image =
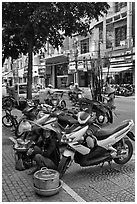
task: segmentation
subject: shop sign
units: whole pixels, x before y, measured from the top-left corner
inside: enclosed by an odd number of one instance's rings
[[[69,67],[68,71],[73,72],[77,71],[76,70],[76,66],[75,62],[71,62],[69,63]]]
[[[84,62],[82,61],[78,61],[78,70],[79,70],[83,71],[84,67]]]
[[[45,68],[39,68],[38,71],[39,75],[44,75],[45,72]]]

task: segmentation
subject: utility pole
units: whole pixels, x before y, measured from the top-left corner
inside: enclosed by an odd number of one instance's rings
[[[75,71],[76,69],[75,73],[74,78],[74,83],[78,83],[78,54],[77,45],[78,41],[76,39],[74,42],[74,51],[75,65]]]
[[[101,80],[102,82],[101,73],[101,63],[100,50],[100,40],[98,43],[98,84],[97,82],[98,86],[98,90],[97,93],[98,97],[97,97],[100,102],[101,100],[101,82],[102,84]]]
[[[78,83],[78,51],[76,46],[75,60],[75,66],[76,70],[75,75],[75,83]]]

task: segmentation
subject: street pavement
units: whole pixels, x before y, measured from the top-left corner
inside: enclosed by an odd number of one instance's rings
[[[8,128],[2,127],[2,201],[5,202],[90,202],[135,202],[135,153],[130,161],[126,164],[122,166],[113,164],[113,170],[109,171],[108,165],[105,165],[105,167],[101,168],[99,166],[88,168],[82,168],[78,165],[74,164],[69,168],[63,178],[63,182],[62,187],[59,193],[53,196],[47,197],[42,197],[38,195],[34,192],[33,185],[33,176],[27,174],[27,170],[22,171],[18,171],[15,169],[14,156],[14,152],[12,147],[12,143],[9,139],[9,136],[14,136],[14,132]]]

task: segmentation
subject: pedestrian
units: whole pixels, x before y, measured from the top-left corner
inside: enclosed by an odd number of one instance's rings
[[[32,156],[34,161],[36,162],[36,166],[33,167],[28,173],[28,174],[32,174],[38,170],[39,170],[43,167],[47,167],[47,168],[56,170],[58,166],[60,159],[59,143],[58,139],[54,133],[54,132],[46,130],[42,130],[41,139],[34,147],[29,149],[27,153],[28,156]]]
[[[109,85],[106,89],[105,94],[106,92],[107,96],[104,96],[102,93],[102,97],[107,100],[107,104],[111,109],[115,109],[114,98],[115,100],[115,89],[110,87]]]

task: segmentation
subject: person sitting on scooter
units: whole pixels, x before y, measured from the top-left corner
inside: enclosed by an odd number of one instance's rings
[[[79,93],[77,92],[82,91],[78,86],[78,83],[75,83],[75,85],[73,89],[73,92]]]
[[[51,89],[53,89],[53,87],[50,83],[44,90],[40,90],[39,93],[39,101],[42,105],[43,104],[47,101],[48,101],[52,93]]]
[[[69,86],[68,96],[71,98],[71,95],[73,91],[74,87],[74,85],[72,81]]]
[[[30,148],[27,153],[28,156],[32,156],[34,161],[36,162],[36,166],[33,167],[32,170],[29,171],[28,174],[32,174],[38,170],[39,170],[43,167],[46,167],[50,169],[57,169],[60,159],[60,154],[58,141],[54,134],[49,131],[45,130],[42,130],[41,140],[33,147],[35,148]]]

